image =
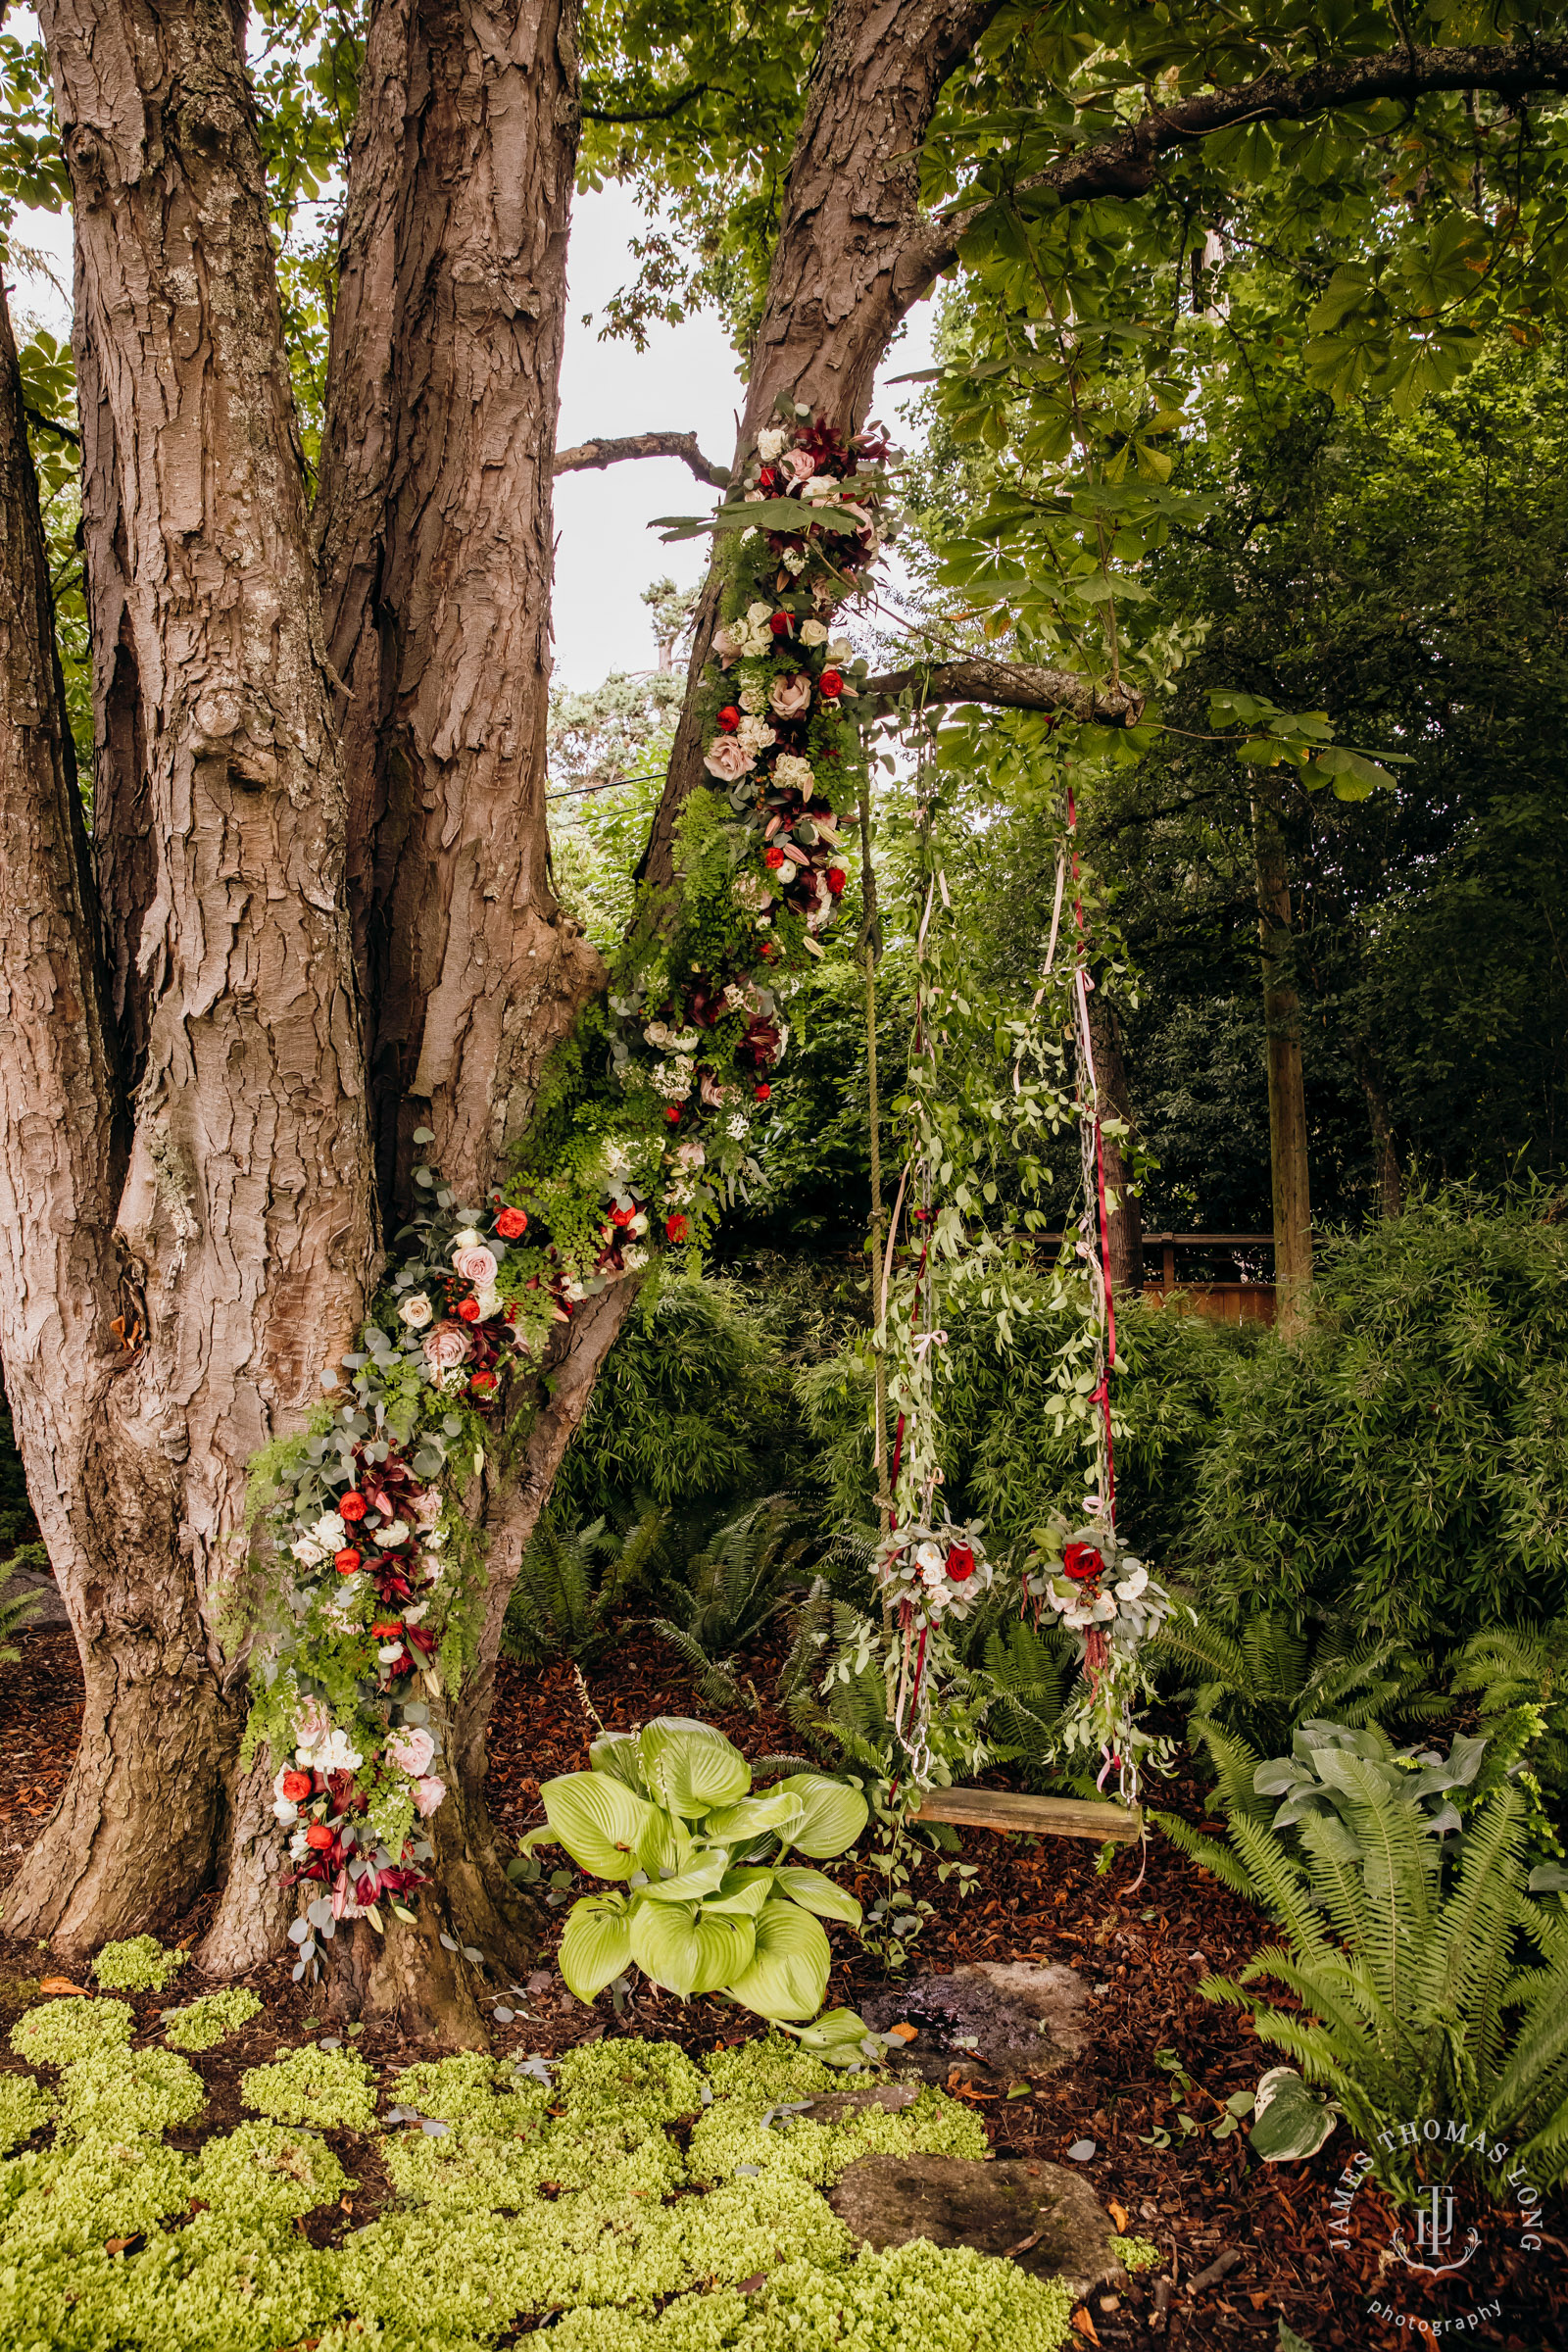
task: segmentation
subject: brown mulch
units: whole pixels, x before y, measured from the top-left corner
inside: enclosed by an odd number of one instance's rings
[[[1548,2200],[1540,2251],[1519,2251],[1517,2218],[1494,2213],[1481,2250],[1455,2279],[1428,2282],[1390,2257],[1391,2214],[1370,2187],[1358,2191],[1345,2242],[1329,2240],[1330,2198],[1352,2146],[1343,2126],[1311,2163],[1263,2167],[1250,2162],[1245,2132],[1213,2139],[1227,2093],[1251,2088],[1277,2055],[1258,2042],[1249,2017],[1200,1999],[1195,1986],[1209,1970],[1233,1974],[1270,1934],[1258,1914],[1155,1836],[1146,1854],[1118,1846],[1102,1871],[1093,1843],[964,1831],[963,1858],[980,1866],[970,1893],[926,1862],[914,1888],[934,1909],[909,1958],[911,1979],[974,1960],[1049,1960],[1089,1977],[1092,2039],[1083,2054],[1022,2094],[955,2076],[951,2086],[983,2116],[997,2154],[1066,2161],[1073,2142],[1096,2143],[1084,2170],[1126,2232],[1157,2242],[1162,2265],[1113,2296],[1095,2296],[1076,2324],[1081,2341],[1115,2349],[1276,2347],[1282,2318],[1314,2352],[1463,2340],[1522,2352],[1568,2346],[1568,2204]],[[787,1723],[769,1701],[772,1660],[753,1662],[760,1708],[716,1715],[697,1699],[682,1661],[650,1636],[632,1631],[579,1682],[570,1665],[500,1669],[488,1795],[499,1827],[512,1838],[540,1820],[539,1781],[585,1765],[594,1713],[608,1728],[629,1728],[657,1713],[705,1715],[754,1757],[799,1749]],[[81,1695],[72,1636],[50,1631],[21,1637],[22,1662],[0,1668],[0,1880],[36,1834],[71,1767]],[[556,2050],[604,2032],[667,2035],[696,2053],[750,2030],[730,2007],[639,1989],[619,2018],[605,1995],[590,2015],[548,1970],[548,1948],[522,1992],[498,1993],[517,2014],[495,2032],[498,2051]],[[251,1977],[268,2006],[242,2035],[196,2060],[211,2092],[207,2131],[239,2121],[238,2075],[324,2026],[323,1988],[294,1987],[283,1961]],[[888,1990],[887,1975],[844,1931],[833,1931],[838,1957],[828,1998],[853,2005]],[[379,2209],[387,2186],[359,2144],[338,2150],[359,2181],[349,2211],[311,2218],[324,2243]],[[351,2044],[379,2067],[417,2055],[392,2029],[370,2024]],[[1194,1821],[1205,1820],[1201,1790],[1188,1767],[1154,1800]],[[1185,2133],[1156,2051],[1174,2051],[1193,2085],[1184,2106],[1199,2128]],[[159,2008],[188,1995],[177,1985],[135,2002],[142,2030],[156,2032]],[[0,1983],[0,2037],[36,1985]],[[177,1927],[176,1940],[195,1940],[212,1905],[210,1895]],[[851,1868],[848,1881],[868,1903],[880,1883]],[[1502,2315],[1468,2326],[1464,2316],[1496,2298]],[[1367,2311],[1376,2300],[1403,2316],[1398,2327]]]

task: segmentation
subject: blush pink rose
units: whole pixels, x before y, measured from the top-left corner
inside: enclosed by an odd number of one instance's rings
[[[746,773],[752,762],[737,737],[726,735],[715,738],[705,756],[705,766],[715,778],[728,783],[735,783]]]
[[[432,1776],[419,1778],[415,1785],[414,1793],[416,1810],[422,1819],[431,1816],[441,1803],[446,1793],[446,1786],[440,1778]]]
[[[438,1370],[448,1370],[465,1363],[471,1351],[471,1341],[460,1322],[444,1319],[433,1327],[423,1342],[423,1352],[427,1361]]]
[[[812,476],[816,469],[816,460],[808,452],[801,449],[793,449],[785,453],[781,463],[797,482],[803,482]]]
[[[802,672],[775,680],[770,691],[770,705],[775,713],[784,718],[794,718],[805,714],[810,708],[812,693],[810,679]]]
[[[722,665],[726,670],[739,656],[740,650],[726,625],[721,624],[713,633],[712,647]]]
[[[498,1269],[498,1262],[493,1253],[484,1246],[474,1246],[456,1251],[453,1263],[458,1276],[479,1290],[484,1290],[494,1282]]]
[[[435,1744],[431,1734],[423,1728],[407,1727],[388,1740],[386,1752],[394,1764],[416,1780],[427,1773],[435,1752]]]

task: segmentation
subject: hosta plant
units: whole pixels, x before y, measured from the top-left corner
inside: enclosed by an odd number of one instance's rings
[[[571,1991],[587,2002],[634,1964],[653,1982],[682,1996],[714,1991],[780,2023],[810,2021],[821,2008],[831,1961],[822,1918],[858,1927],[861,1910],[854,1898],[809,1863],[845,1853],[867,1824],[864,1796],[838,1781],[803,1771],[754,1795],[748,1760],[720,1733],[697,1721],[660,1717],[635,1734],[607,1734],[592,1745],[590,1771],[554,1778],[541,1788],[548,1822],[523,1844],[558,1842],[583,1871],[613,1884],[613,1891],[579,1899],[569,1916],[559,1956],[562,1975]],[[865,2030],[849,2018],[845,2039],[858,2043]]]

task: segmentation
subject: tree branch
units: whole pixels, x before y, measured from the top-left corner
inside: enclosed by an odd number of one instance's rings
[[[668,121],[686,105],[715,86],[704,80],[684,85],[660,105],[619,109],[600,108],[584,102],[580,110],[582,121],[612,125],[634,124]]]
[[[605,469],[614,463],[646,458],[671,457],[683,462],[697,479],[722,489],[728,486],[730,475],[707,458],[701,450],[694,432],[651,432],[629,436],[597,440],[556,452],[553,468],[555,474],[581,469]]]
[[[1568,89],[1568,42],[1530,42],[1485,47],[1410,47],[1329,65],[1299,74],[1268,74],[1236,87],[1200,92],[1167,108],[1152,109],[1120,134],[1083,147],[1014,184],[1013,195],[1052,192],[1063,205],[1102,196],[1137,197],[1150,191],[1164,155],[1248,122],[1298,120],[1390,97],[1415,98],[1436,92],[1482,89],[1512,99],[1543,88]],[[963,235],[992,206],[990,199],[954,208],[927,223],[909,252],[908,267],[924,271],[926,283],[952,265]]]
[[[1134,726],[1142,716],[1146,698],[1125,686],[1099,685],[1079,674],[976,657],[928,665],[918,664],[868,679],[861,693],[874,699],[880,710],[891,710],[904,692],[912,690],[918,707],[977,702],[1001,708],[1061,713],[1094,723],[1116,727]]]

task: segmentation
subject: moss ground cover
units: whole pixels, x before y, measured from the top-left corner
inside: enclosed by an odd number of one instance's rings
[[[573,2352],[779,2352],[802,2343],[867,2352],[1055,2352],[1070,2336],[1068,2296],[1004,2261],[920,2243],[879,2255],[858,2248],[822,2194],[849,2163],[869,2150],[984,2153],[984,2130],[968,2112],[935,2091],[894,2114],[876,2108],[819,2127],[798,2105],[846,2082],[775,2035],[694,2063],[672,2044],[617,2038],[580,2047],[542,2068],[467,2053],[378,2076],[355,2054],[305,2047],[242,2075],[240,2095],[254,2117],[185,2152],[165,2144],[171,2125],[190,2146],[206,2095],[197,2067],[166,2047],[132,2047],[126,2004],[103,1998],[37,2003],[16,2023],[11,2047],[36,2071],[0,2078],[0,2343],[28,2352],[273,2352],[313,2338],[320,2352],[485,2352],[514,2328],[546,2319]],[[392,2180],[394,2198],[368,2223],[352,2219],[356,2150]],[[205,2018],[186,2047],[209,2047]]]

